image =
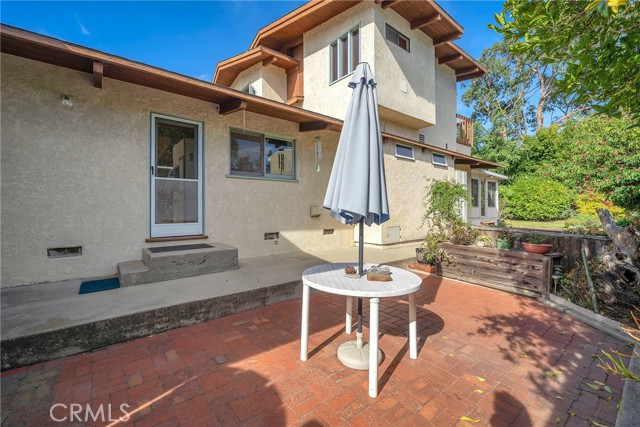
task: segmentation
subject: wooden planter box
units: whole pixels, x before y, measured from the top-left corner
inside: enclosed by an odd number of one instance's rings
[[[449,257],[451,263],[443,262],[439,268],[439,272],[443,277],[450,278],[531,297],[547,296],[550,289],[553,259],[547,256],[513,251],[502,251],[492,248],[456,245],[448,243],[441,243],[438,248],[445,250]]]

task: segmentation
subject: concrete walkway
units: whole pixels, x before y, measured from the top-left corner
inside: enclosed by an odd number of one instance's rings
[[[601,350],[617,349],[629,354],[627,345],[538,301],[433,276],[426,278],[417,296],[418,328],[418,360],[408,359],[407,306],[405,298],[382,298],[380,310],[380,347],[386,356],[379,370],[380,394],[375,400],[368,397],[368,373],[345,368],[336,358],[336,348],[351,336],[344,336],[344,297],[319,293],[312,295],[310,322],[310,356],[308,362],[300,362],[300,299],[285,301],[120,344],[100,350],[3,372],[1,376],[2,426],[131,426],[135,427],[218,426],[413,426],[428,427],[471,426],[476,427],[613,426],[623,381],[600,370],[596,356]],[[127,415],[127,421],[108,421]]]
[[[3,289],[1,295],[1,311],[2,369],[14,367],[91,350],[135,338],[165,331],[177,327],[200,322],[299,296],[301,274],[307,267],[326,262],[347,262],[357,260],[357,247],[349,247],[335,250],[306,253],[296,253],[240,260],[239,270],[134,286],[78,296],[79,280]],[[384,250],[365,248],[365,260],[373,263],[396,264],[415,257],[414,245]]]

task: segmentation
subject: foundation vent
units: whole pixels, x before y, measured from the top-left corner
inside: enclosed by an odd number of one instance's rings
[[[419,142],[422,144],[426,143],[425,142],[425,135],[423,134],[419,134]]]
[[[56,258],[73,257],[82,255],[82,246],[73,246],[75,247],[47,248],[47,258]]]
[[[275,240],[279,239],[279,232],[271,232],[267,233],[264,233],[264,240]]]
[[[323,235],[333,235],[334,233],[334,229],[324,229],[323,231]]]

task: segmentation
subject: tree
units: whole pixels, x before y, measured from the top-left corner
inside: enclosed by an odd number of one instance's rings
[[[640,124],[640,8],[637,1],[615,0],[595,0],[590,3],[568,0],[541,1],[537,0],[507,0],[504,4],[502,14],[496,14],[497,25],[489,26],[503,36],[511,54],[521,57],[526,62],[540,61],[545,65],[553,65],[561,68],[563,72],[556,76],[556,89],[568,97],[575,96],[575,102],[591,106],[597,111],[612,116],[619,116],[625,111],[632,114],[635,126]],[[607,4],[611,5],[610,14]]]

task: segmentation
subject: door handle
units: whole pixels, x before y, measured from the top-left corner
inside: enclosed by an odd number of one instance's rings
[[[154,166],[151,166],[151,175],[154,176]]]

